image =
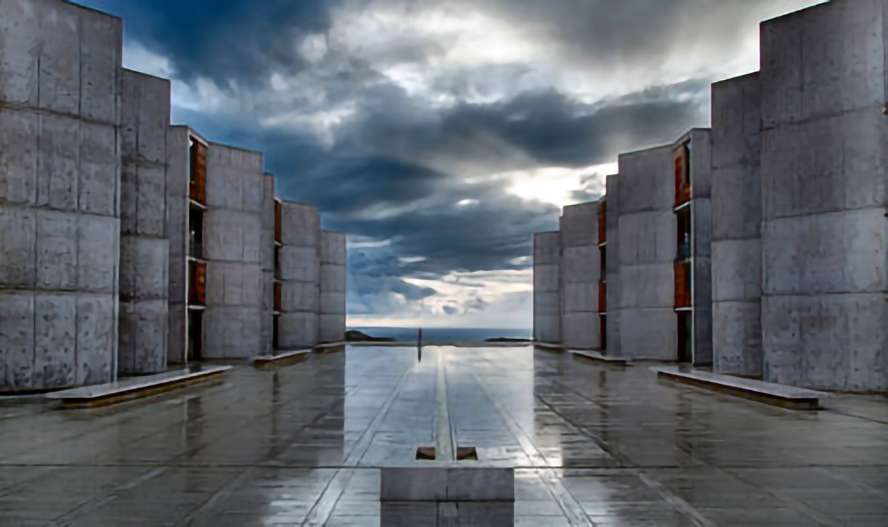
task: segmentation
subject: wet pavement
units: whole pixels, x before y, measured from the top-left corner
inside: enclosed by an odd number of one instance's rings
[[[417,446],[436,445],[436,379],[446,378],[447,411],[455,445],[476,447],[479,460],[460,463],[515,468],[515,518],[518,525],[547,526],[578,525],[803,525],[888,526],[888,399],[878,396],[841,396],[829,401],[827,410],[810,412],[787,410],[656,379],[646,365],[622,367],[532,348],[426,348],[420,364],[413,348],[363,348],[313,355],[301,362],[269,371],[238,365],[221,384],[189,388],[150,399],[96,410],[51,410],[38,405],[0,405],[0,525],[380,525],[379,483],[381,467],[427,465],[414,459]],[[447,366],[439,376],[438,362]]]

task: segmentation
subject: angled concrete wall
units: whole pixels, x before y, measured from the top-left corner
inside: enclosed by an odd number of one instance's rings
[[[561,341],[564,347],[582,349],[600,349],[600,328],[598,310],[598,293],[600,273],[600,258],[598,246],[598,203],[594,202],[564,207],[563,214],[560,221],[561,256],[560,269],[561,295]]]
[[[620,285],[619,289],[620,351],[622,356],[644,359],[676,360],[676,316],[674,312],[674,263],[676,252],[676,221],[673,209],[674,200],[673,149],[672,145],[643,151],[621,155],[619,159],[620,186],[619,197],[618,244]]]
[[[173,126],[167,130],[166,205],[166,223],[169,249],[168,282],[168,343],[167,348],[168,362],[179,364],[186,362],[187,325],[188,265],[187,261],[189,238],[189,183],[190,149],[189,136],[192,132],[185,126]]]
[[[262,315],[260,329],[261,347],[260,354],[271,354],[273,350],[273,324],[274,302],[275,242],[274,238],[275,220],[275,182],[273,174],[265,174],[263,181],[263,192],[261,213],[262,219],[262,228],[260,254],[262,277]]]
[[[346,322],[346,268],[347,246],[346,236],[340,232],[322,231],[320,238],[320,249],[319,254],[320,264],[319,285],[320,293],[319,316],[319,342],[344,342]]]
[[[607,334],[607,343],[605,351],[607,355],[616,356],[622,356],[620,317],[621,310],[620,303],[620,291],[621,286],[619,260],[619,233],[620,195],[620,175],[611,175],[606,177],[606,196],[607,200],[606,221],[607,253],[606,259],[607,275],[607,288],[606,292],[607,312],[606,328]]]
[[[282,283],[282,308],[279,322],[278,346],[283,350],[316,346],[320,338],[319,316],[320,300],[320,221],[316,210],[309,205],[297,203],[282,202],[282,239],[283,245],[280,249],[280,279]]]
[[[117,367],[120,157],[118,148],[121,53],[121,20],[63,2],[46,0],[5,0],[0,3],[0,242],[3,256],[0,260],[0,392],[45,389],[104,382],[115,379]]]
[[[167,367],[169,243],[166,226],[166,134],[169,127],[170,103],[170,81],[123,69],[121,80],[121,153],[122,157],[121,190],[120,301],[118,372],[124,374],[161,372]]]
[[[207,261],[206,308],[204,315],[204,347],[203,354],[205,358],[247,358],[259,354],[263,349],[262,333],[263,285],[261,255],[263,218],[264,184],[263,159],[262,154],[210,142],[207,153],[207,165],[204,255]]]
[[[534,233],[533,244],[534,255],[533,266],[533,278],[534,282],[533,297],[533,306],[534,341],[549,343],[561,343],[561,326],[560,317],[561,309],[560,286],[560,249],[561,245],[559,232]]]
[[[693,221],[692,234],[693,245],[692,249],[693,267],[692,285],[693,305],[693,343],[692,364],[697,365],[709,365],[713,364],[712,333],[712,288],[711,265],[712,215],[711,191],[712,185],[712,161],[711,132],[707,129],[693,129],[685,138],[690,141],[690,166],[692,190],[691,212]]]
[[[762,316],[764,375],[767,380],[810,387],[849,390],[888,390],[888,320],[886,248],[888,244],[888,221],[885,217],[888,188],[885,151],[888,135],[883,107],[886,99],[886,22],[884,1],[837,0],[762,24],[761,92],[762,102],[763,287]]]
[[[762,372],[761,321],[761,209],[760,140],[761,106],[759,73],[756,73],[714,84],[712,90],[712,207],[715,212],[712,217],[712,265],[714,369],[718,372],[748,376],[760,376]]]

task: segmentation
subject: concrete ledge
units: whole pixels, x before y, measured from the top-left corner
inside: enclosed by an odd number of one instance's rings
[[[651,367],[652,371],[656,372],[659,378],[665,378],[682,383],[697,386],[754,400],[765,403],[796,410],[814,410],[820,408],[819,399],[830,397],[828,393],[807,389],[726,375],[685,367]]]
[[[347,343],[346,341],[340,341],[336,342],[331,342],[318,344],[314,348],[315,351],[323,353],[328,352],[333,352],[340,351],[344,350]]]
[[[483,467],[440,467],[387,467],[381,469],[381,478],[380,501],[403,502],[428,501],[440,502],[447,501],[514,502],[514,472],[513,468]]]
[[[533,341],[532,343],[534,347],[537,347],[547,349],[562,351],[565,350],[561,344],[538,341]]]
[[[284,351],[271,355],[260,355],[253,358],[252,361],[253,366],[257,368],[269,368],[291,364],[300,361],[312,353],[312,349],[307,348],[288,351]]]
[[[72,389],[49,393],[44,396],[47,400],[61,402],[63,407],[68,408],[99,407],[153,395],[196,383],[219,379],[233,366],[215,365],[200,365],[153,375],[128,378],[114,382]]]
[[[609,356],[602,354],[601,352],[589,350],[581,350],[569,349],[568,352],[576,356],[591,360],[603,362],[615,365],[625,366],[629,362],[626,358]]]

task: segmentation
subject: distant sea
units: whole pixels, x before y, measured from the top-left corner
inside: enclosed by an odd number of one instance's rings
[[[531,339],[531,329],[464,328],[423,328],[423,342],[429,344],[464,343],[484,342],[486,339],[499,337],[521,339]],[[349,329],[357,330],[373,337],[393,338],[397,341],[414,342],[417,336],[417,328],[389,327],[349,327]]]

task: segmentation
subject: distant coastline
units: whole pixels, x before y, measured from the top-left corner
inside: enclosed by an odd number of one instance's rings
[[[527,344],[531,343],[531,329],[501,328],[422,328],[422,339],[424,345],[450,345],[454,346],[477,345],[506,345]],[[360,326],[358,327],[349,327],[346,337],[350,342],[373,343],[383,343],[401,345],[415,345],[417,338],[417,328],[374,326]]]

